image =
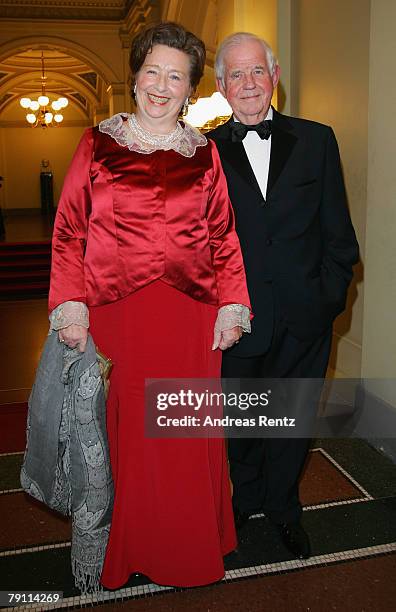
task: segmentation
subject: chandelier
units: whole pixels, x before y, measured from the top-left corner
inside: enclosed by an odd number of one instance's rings
[[[37,100],[31,100],[30,98],[24,97],[20,99],[20,105],[25,109],[32,111],[26,114],[26,121],[34,127],[41,127],[45,128],[56,124],[60,124],[63,120],[63,115],[60,111],[68,105],[68,99],[65,97],[59,97],[58,99],[51,102],[45,91],[47,77],[45,76],[44,63],[44,53],[41,51],[41,94]]]

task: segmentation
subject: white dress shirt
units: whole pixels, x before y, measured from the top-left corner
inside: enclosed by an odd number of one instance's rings
[[[267,139],[261,139],[256,131],[248,131],[242,142],[246,152],[248,159],[253,171],[258,184],[262,193],[264,200],[266,199],[271,147],[271,143],[272,135]],[[273,110],[271,106],[264,120],[272,120],[273,116]],[[234,121],[238,121],[236,117]]]

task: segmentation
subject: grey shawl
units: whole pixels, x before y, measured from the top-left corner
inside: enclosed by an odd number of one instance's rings
[[[113,498],[113,492],[105,422],[105,402],[104,391],[94,344],[90,335],[84,354],[73,350],[58,341],[58,333],[52,333],[48,337],[43,350],[29,402],[27,433],[27,445],[21,473],[21,484],[25,491],[51,508],[72,517],[72,540],[71,555],[72,569],[76,586],[84,593],[98,590],[110,527]]]

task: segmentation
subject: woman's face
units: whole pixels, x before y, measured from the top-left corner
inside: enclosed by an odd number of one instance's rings
[[[137,110],[136,114],[140,124],[153,133],[168,133],[175,128],[178,116],[185,101],[191,92],[190,77],[190,57],[182,51],[157,43],[146,56],[144,63],[136,76],[136,96]]]

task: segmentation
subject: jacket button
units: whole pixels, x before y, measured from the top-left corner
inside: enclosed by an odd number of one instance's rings
[[[269,246],[273,245],[272,244],[272,239],[267,239],[266,241],[266,245]]]

